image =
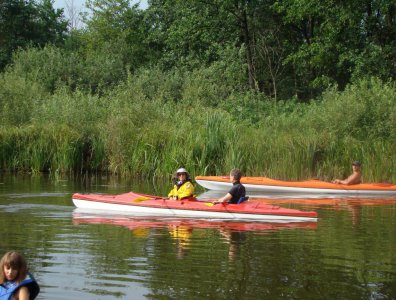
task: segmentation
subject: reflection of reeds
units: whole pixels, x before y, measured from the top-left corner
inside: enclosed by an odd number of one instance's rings
[[[80,90],[71,91],[69,87],[61,85],[49,91],[33,79],[23,79],[15,75],[16,70],[7,72],[0,77],[0,84],[3,88],[0,92],[0,167],[4,170],[67,172],[102,171],[126,175],[161,176],[172,174],[177,167],[184,166],[194,175],[204,175],[227,174],[234,167],[241,168],[246,175],[263,176],[294,180],[316,177],[325,180],[348,175],[351,170],[351,161],[358,159],[363,161],[364,181],[396,181],[395,165],[396,117],[395,87],[374,81],[364,81],[341,92],[329,89],[322,98],[311,104],[300,104],[292,101],[272,103],[257,94],[221,93],[226,99],[217,99],[212,93],[207,100],[193,97],[205,97],[199,82],[184,87],[183,81],[191,83],[192,79],[185,79],[179,74],[168,74],[157,70],[142,72],[130,76],[126,82],[97,96]],[[212,84],[221,85],[221,79]]]

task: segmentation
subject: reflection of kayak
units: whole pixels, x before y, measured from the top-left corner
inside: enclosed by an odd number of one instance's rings
[[[293,209],[279,207],[262,203],[245,202],[240,204],[214,204],[202,201],[192,200],[174,201],[156,197],[157,196],[145,195],[132,192],[118,195],[82,194],[74,194],[72,199],[75,206],[81,208],[116,211],[127,213],[135,213],[152,214],[166,216],[197,217],[202,218],[237,219],[269,221],[317,221],[317,213],[313,211],[309,212]]]
[[[73,224],[108,224],[125,227],[131,230],[157,228],[182,227],[206,229],[226,229],[234,231],[271,231],[283,229],[292,229],[296,228],[307,229],[317,229],[317,222],[291,222],[287,223],[265,222],[249,222],[216,220],[196,219],[171,218],[167,217],[156,219],[138,216],[122,216],[118,215],[87,212],[78,208],[73,214]]]
[[[265,177],[242,177],[241,182],[245,187],[248,192],[289,193],[322,194],[364,195],[396,196],[396,185],[385,183],[367,183],[352,185],[341,185],[318,180],[296,181],[289,181],[277,180]],[[197,176],[195,179],[198,184],[207,189],[227,191],[232,187],[228,176]]]
[[[311,194],[297,193],[279,193],[259,192],[248,192],[249,201],[253,202],[257,200],[268,200],[267,203],[274,203],[278,204],[285,200],[288,202],[298,203],[299,202],[316,202],[325,204],[325,202],[332,203],[342,201],[347,201],[356,203],[360,202],[365,203],[371,202],[377,204],[385,204],[396,203],[396,198],[388,195],[357,195],[349,194],[345,195],[339,194],[317,194],[309,193]],[[206,201],[208,199],[215,199],[224,196],[225,191],[215,190],[207,190],[196,197],[202,201]]]
[[[294,204],[316,206],[324,205],[331,206],[380,206],[392,204],[396,204],[396,198],[334,198],[274,198],[254,198],[252,201],[264,203],[269,204]]]

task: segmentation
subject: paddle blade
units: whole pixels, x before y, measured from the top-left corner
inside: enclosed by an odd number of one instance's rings
[[[140,202],[148,200],[152,200],[154,198],[146,197],[142,197],[144,196],[140,197],[139,197],[133,200],[133,202]]]

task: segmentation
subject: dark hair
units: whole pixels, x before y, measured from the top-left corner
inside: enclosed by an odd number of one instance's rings
[[[230,173],[231,176],[234,176],[234,179],[238,181],[240,181],[240,180],[242,176],[242,172],[238,169],[232,169]]]
[[[16,275],[15,281],[20,282],[26,278],[27,274],[27,265],[26,261],[22,255],[17,252],[13,251],[9,251],[4,255],[0,261],[0,284],[5,283],[6,279],[4,272],[4,266],[10,267],[17,270],[17,277]]]
[[[353,161],[352,165],[357,166],[361,166],[361,162],[359,161]]]

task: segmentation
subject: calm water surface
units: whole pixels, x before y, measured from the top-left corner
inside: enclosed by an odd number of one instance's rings
[[[40,177],[2,176],[0,180],[0,253],[15,249],[26,256],[31,270],[42,288],[38,299],[396,299],[396,201],[376,199],[291,199],[261,200],[287,207],[318,211],[320,219],[317,223],[251,223],[188,219],[123,216],[112,213],[95,213],[74,209],[70,196],[75,192],[122,193],[132,190],[139,192],[164,195],[170,187],[167,183],[130,181],[126,182],[110,178],[96,178],[90,181],[52,180]]]

